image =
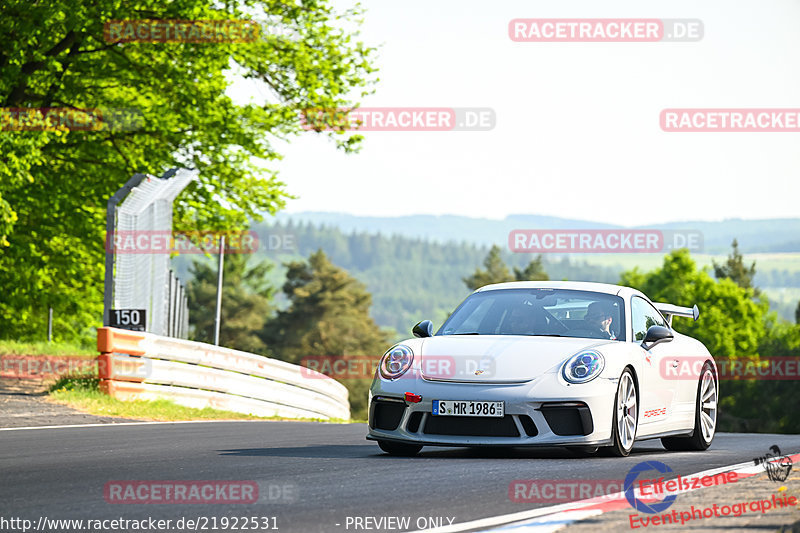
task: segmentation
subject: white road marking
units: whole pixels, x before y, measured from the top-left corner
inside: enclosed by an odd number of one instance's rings
[[[545,516],[526,522],[504,526],[492,531],[536,533],[553,533],[576,521],[582,520],[596,516],[602,515],[603,511],[595,509],[593,510],[583,510],[560,513],[553,515]]]

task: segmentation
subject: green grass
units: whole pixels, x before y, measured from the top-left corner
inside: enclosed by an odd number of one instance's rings
[[[60,379],[51,387],[49,398],[52,402],[68,406],[92,415],[127,418],[150,421],[224,420],[296,420],[280,417],[262,417],[240,413],[209,408],[199,409],[182,406],[168,400],[142,401],[123,401],[112,398],[99,390],[99,379],[92,377],[65,377]],[[311,421],[333,423],[349,423],[358,421],[307,419],[296,419],[300,421]]]
[[[96,348],[67,343],[27,342],[22,342],[6,340],[0,340],[0,355],[13,355],[17,356],[24,355],[71,356],[83,357],[92,356],[97,356],[98,352]]]

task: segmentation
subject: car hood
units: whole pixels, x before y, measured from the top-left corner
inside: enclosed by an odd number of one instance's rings
[[[529,381],[549,371],[555,370],[569,357],[583,349],[594,348],[613,341],[579,338],[496,335],[465,335],[461,336],[436,336],[425,339],[421,347],[420,368],[423,378],[430,380],[483,383],[509,383]]]

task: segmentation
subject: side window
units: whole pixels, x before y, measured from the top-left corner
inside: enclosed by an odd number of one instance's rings
[[[634,341],[642,341],[648,328],[653,325],[658,325],[668,327],[662,316],[649,302],[638,296],[634,296],[631,301],[631,318],[633,337]]]

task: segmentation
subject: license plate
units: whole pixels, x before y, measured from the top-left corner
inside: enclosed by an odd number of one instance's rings
[[[447,416],[464,416],[487,417],[504,417],[504,401],[462,401],[440,400],[433,400],[432,404],[432,415]]]

